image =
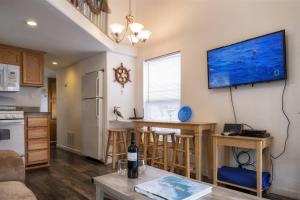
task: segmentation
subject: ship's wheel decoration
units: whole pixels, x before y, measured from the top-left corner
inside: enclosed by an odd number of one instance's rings
[[[115,73],[115,81],[121,84],[123,88],[126,83],[131,82],[130,77],[130,72],[131,70],[124,67],[123,64],[122,62],[118,68],[113,68],[113,69]]]

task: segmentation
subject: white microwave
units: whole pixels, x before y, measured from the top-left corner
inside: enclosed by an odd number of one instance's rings
[[[0,64],[0,91],[2,91],[15,92],[20,91],[20,66],[5,64]]]

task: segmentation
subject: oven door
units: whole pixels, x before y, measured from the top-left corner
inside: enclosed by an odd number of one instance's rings
[[[23,119],[21,120],[0,120],[0,150],[11,150],[16,151],[19,155],[23,157],[25,153],[24,128],[24,121]]]

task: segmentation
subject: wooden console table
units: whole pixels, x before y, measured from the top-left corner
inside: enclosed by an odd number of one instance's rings
[[[216,123],[211,123],[213,122],[207,123],[181,122],[170,122],[156,121],[136,120],[131,121],[133,122],[135,129],[139,129],[143,127],[147,127],[150,131],[151,127],[164,128],[179,129],[181,130],[192,131],[195,137],[195,142],[194,146],[195,152],[195,159],[196,179],[201,181],[202,175],[202,135],[203,131],[207,131],[207,133],[209,133],[207,142],[208,148],[207,162],[208,166],[208,174],[209,178],[212,178],[213,173],[212,160],[213,156],[212,155],[212,137],[211,137],[215,132]]]
[[[256,192],[258,197],[262,197],[262,155],[264,148],[265,150],[266,156],[265,160],[266,164],[266,171],[269,172],[271,171],[271,159],[270,148],[272,140],[272,137],[264,138],[247,137],[237,136],[233,136],[213,135],[213,182],[216,186],[218,183],[237,187],[251,191]],[[255,189],[237,185],[218,180],[218,168],[219,146],[230,147],[234,147],[252,149],[256,149],[256,158],[257,184],[257,188]],[[225,165],[229,165],[229,152],[227,148],[224,152]]]
[[[118,200],[148,200],[150,199],[134,191],[134,186],[141,183],[159,178],[170,175],[179,176],[179,175],[149,166],[147,166],[144,172],[140,175],[138,179],[128,179],[126,175],[120,175],[116,173],[113,173],[101,176],[96,177],[93,179],[96,186],[96,200],[104,200],[104,194],[109,195],[109,197]],[[230,200],[257,200],[261,199],[254,196],[217,186],[213,186],[211,193],[198,199],[205,200],[225,200],[223,199]],[[206,182],[202,184],[207,184]]]

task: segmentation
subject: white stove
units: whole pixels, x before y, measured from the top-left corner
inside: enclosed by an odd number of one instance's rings
[[[0,97],[0,149],[3,150],[12,150],[16,151],[19,155],[23,157],[25,153],[24,134],[24,112],[22,111],[16,111],[16,107],[15,100],[10,98],[2,97]]]

